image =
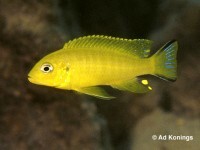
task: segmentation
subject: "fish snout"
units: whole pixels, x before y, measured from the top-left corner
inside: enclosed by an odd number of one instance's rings
[[[32,77],[28,75],[28,78],[29,82],[33,82],[33,81]]]

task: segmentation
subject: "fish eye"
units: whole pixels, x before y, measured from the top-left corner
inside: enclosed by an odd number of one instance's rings
[[[48,73],[52,71],[53,70],[53,66],[51,64],[47,63],[43,64],[41,67],[41,71],[45,73]]]

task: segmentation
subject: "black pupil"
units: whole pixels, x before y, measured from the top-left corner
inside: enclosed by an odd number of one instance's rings
[[[45,68],[44,66],[44,71],[47,71],[45,72],[49,71],[49,67],[47,65]]]

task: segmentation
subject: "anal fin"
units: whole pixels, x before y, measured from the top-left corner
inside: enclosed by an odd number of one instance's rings
[[[112,87],[120,90],[133,92],[136,93],[145,93],[152,90],[152,88],[150,85],[149,87],[148,80],[140,78],[136,78],[122,82],[111,85]]]
[[[115,98],[115,97],[109,95],[103,88],[95,86],[90,86],[92,87],[85,87],[75,90],[77,91],[81,93],[82,93],[92,96],[96,97],[101,99],[108,100]]]

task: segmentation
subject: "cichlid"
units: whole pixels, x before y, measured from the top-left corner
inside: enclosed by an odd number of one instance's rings
[[[138,93],[143,93],[153,90],[147,79],[141,77],[139,76],[149,74],[154,75],[166,80],[175,81],[177,77],[177,62],[176,58],[178,47],[177,41],[170,41],[157,51],[154,55],[150,56],[150,50],[152,43],[152,41],[144,39],[124,39],[105,36],[94,35],[92,36],[87,36],[72,40],[65,44],[63,48],[44,57],[34,66],[28,75],[28,80],[33,83],[41,85],[49,86],[61,89],[78,91],[78,92],[104,99],[109,99],[114,98],[107,93],[101,86],[102,85],[110,86],[120,90]]]

